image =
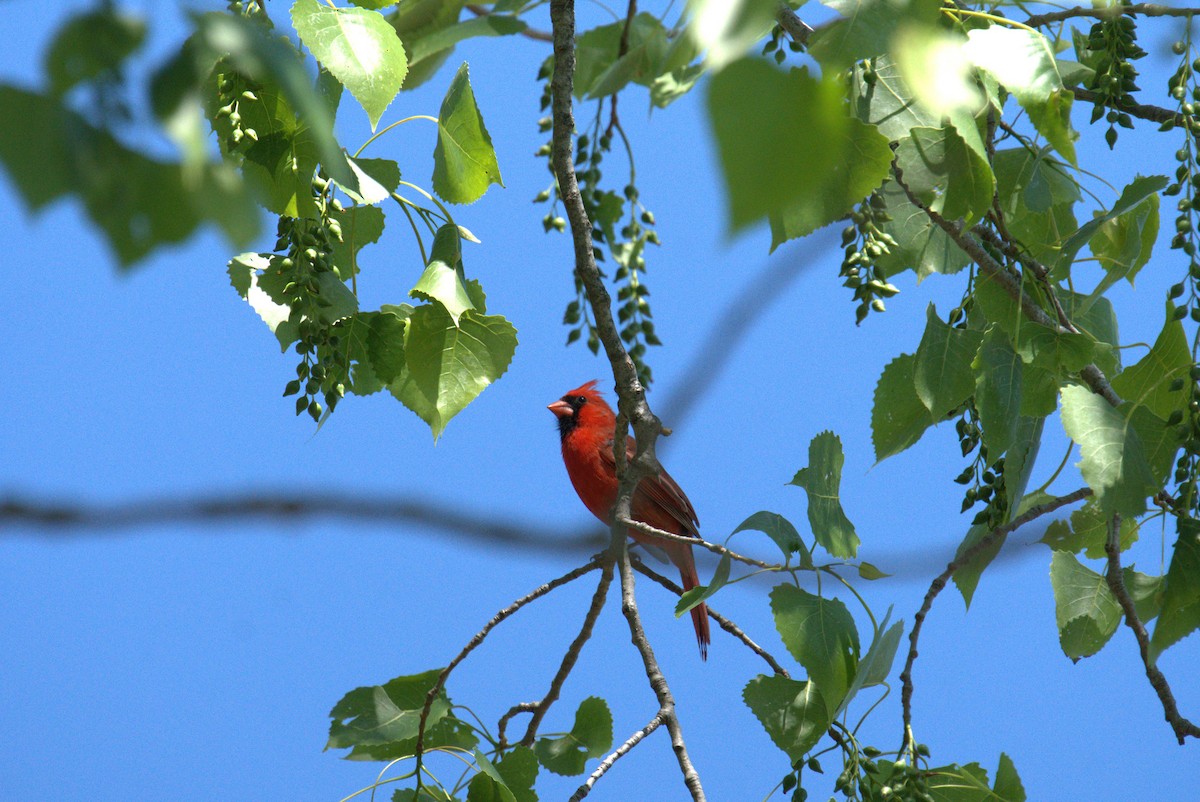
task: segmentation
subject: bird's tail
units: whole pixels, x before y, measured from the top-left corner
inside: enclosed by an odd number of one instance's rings
[[[692,620],[702,660],[706,660],[708,647],[710,643],[710,628],[707,607],[702,603],[690,610]],[[685,564],[680,566],[682,585],[685,592],[699,585],[699,579],[689,547]]]

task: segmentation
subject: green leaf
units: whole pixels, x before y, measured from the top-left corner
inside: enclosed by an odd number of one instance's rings
[[[1094,343],[1086,334],[1053,330],[1042,326],[1023,327],[1028,335],[1020,353],[1025,362],[1035,364],[1057,374],[1077,372],[1093,361]]]
[[[786,561],[792,553],[799,553],[801,566],[812,566],[811,556],[794,525],[784,517],[776,513],[765,511],[759,511],[748,517],[734,529],[732,534],[748,530],[760,531],[768,535],[779,547]]]
[[[775,23],[778,7],[774,0],[689,0],[688,8],[692,15],[692,22],[686,30],[699,50],[706,51],[709,68],[715,72],[742,56],[772,30]]]
[[[1091,240],[1102,225],[1135,209],[1166,187],[1169,180],[1164,176],[1138,177],[1125,188],[1117,201],[1107,212],[1098,215],[1078,228],[1063,244],[1055,270],[1056,274],[1066,275],[1081,248]]]
[[[683,593],[675,608],[675,614],[677,618],[705,601],[728,583],[731,566],[731,559],[727,553],[720,558],[712,579],[708,584],[691,588]]]
[[[988,449],[989,458],[994,459],[1008,450],[1015,440],[1020,416],[1023,381],[1023,367],[1021,358],[1013,349],[1001,328],[993,324],[986,331],[972,366],[976,373],[975,401],[983,428],[983,437]]]
[[[937,802],[997,802],[994,794],[988,784],[988,776],[986,771],[976,763],[970,763],[963,766],[956,764],[928,769],[927,773],[929,777],[927,785],[929,795]]]
[[[411,742],[414,747],[419,727],[420,716],[428,693],[435,684],[442,669],[434,669],[420,674],[397,677],[381,685],[361,687],[348,692],[331,710],[330,734],[326,749]],[[427,721],[427,727],[437,723],[450,713],[451,703],[443,688],[434,699]]]
[[[964,53],[965,36],[960,32],[933,25],[906,25],[896,32],[890,47],[890,54],[876,59],[877,68],[882,65],[890,72],[898,70],[902,83],[898,85],[892,76],[886,79],[898,91],[904,91],[906,100],[923,109],[925,121],[913,124],[936,128],[948,121],[973,151],[982,158],[988,158],[979,123],[986,129],[986,109],[990,107],[978,84],[976,72]],[[899,140],[908,134],[905,129],[892,138]],[[880,80],[876,71],[876,83]]]
[[[537,757],[531,748],[518,745],[503,755],[495,764],[496,769],[515,798],[517,802],[537,802],[537,796],[533,789],[539,772]]]
[[[1028,249],[1031,254],[1045,264],[1052,265],[1058,260],[1064,232],[1074,231],[1078,225],[1072,208],[1081,196],[1078,185],[1070,176],[1067,166],[1055,159],[1047,147],[1036,152],[1021,148],[998,150],[992,164],[997,180],[997,195],[1011,234]]]
[[[915,271],[919,280],[934,274],[954,274],[971,262],[964,251],[955,244],[948,234],[933,222],[926,213],[911,203],[902,189],[892,181],[887,181],[880,192],[884,199],[890,220],[882,225],[882,230],[893,238],[898,245],[877,259],[877,265],[889,276],[911,269]]]
[[[473,757],[480,770],[471,780],[468,787],[468,802],[516,802],[516,797],[508,787],[504,779],[496,767],[481,751],[475,750]]]
[[[917,394],[914,383],[915,356],[903,353],[887,365],[875,389],[871,423],[874,448],[878,462],[907,448],[919,440],[926,429],[938,422],[923,403]]]
[[[463,62],[446,94],[439,113],[438,140],[434,153],[433,186],[438,195],[452,203],[472,203],[480,198],[491,184],[503,184],[492,142],[477,106],[469,80],[467,63]]]
[[[232,285],[279,340],[282,350],[286,351],[289,345],[297,339],[297,332],[295,326],[287,322],[291,312],[290,307],[273,297],[259,285],[259,273],[272,267],[272,262],[278,258],[271,255],[252,253],[242,253],[230,260],[227,266]]]
[[[517,346],[516,331],[504,317],[486,315],[470,310],[461,313],[457,324],[440,303],[417,307],[411,314],[406,327],[405,348],[406,371],[389,384],[390,392],[430,426],[435,439],[439,437],[449,421],[506,371]]]
[[[915,356],[914,379],[915,390],[922,403],[939,418],[947,415],[965,402],[975,392],[975,376],[972,363],[984,336],[978,331],[955,328],[943,323],[931,302],[927,308],[927,324]]]
[[[793,585],[783,584],[773,589],[770,595],[775,624],[785,645],[793,656],[807,671],[810,679],[820,691],[825,703],[836,709],[846,694],[856,674],[860,649],[858,635],[852,616],[841,601],[813,595]]]
[[[443,27],[436,27],[428,33],[412,40],[411,47],[407,49],[414,64],[447,52],[461,42],[469,38],[483,36],[488,37],[505,36],[519,33],[527,29],[527,23],[515,17],[493,13],[485,16],[476,17]]]
[[[1114,390],[1125,401],[1141,405],[1161,418],[1166,419],[1176,410],[1184,409],[1189,399],[1187,394],[1178,391],[1172,392],[1170,388],[1172,381],[1182,378],[1186,380],[1192,364],[1191,350],[1181,321],[1174,319],[1174,307],[1168,302],[1166,321],[1150,351],[1135,364],[1126,369],[1112,379],[1111,383]]]
[[[373,132],[387,107],[398,93],[407,71],[407,60],[404,49],[393,27],[376,11],[360,8],[335,8],[313,0],[296,0],[291,9],[292,22],[301,40],[320,63],[350,91],[367,113]]]
[[[404,336],[404,322],[408,313],[398,314],[388,311],[360,312],[338,322],[333,332],[347,342],[347,358],[352,364],[353,381],[348,387],[349,391],[359,395],[367,395],[381,390],[383,386],[395,380],[405,369]]]
[[[759,720],[775,745],[785,752],[791,761],[799,761],[820,741],[832,718],[820,693],[812,682],[794,680],[780,676],[759,675],[748,683],[743,690],[743,700]]]
[[[439,302],[450,315],[457,326],[463,313],[475,309],[457,269],[435,258],[426,268],[418,282],[410,292],[411,297]]]
[[[965,607],[969,608],[982,573],[1000,551],[1006,539],[1007,535],[1001,535],[990,545],[976,555],[972,561],[958,569],[951,578],[964,599]],[[983,525],[977,524],[969,527],[967,534],[956,551],[955,560],[960,559],[964,553],[983,539],[991,530]]]
[[[611,64],[598,64],[603,68],[585,89],[576,88],[576,94],[583,92],[588,99],[595,99],[614,94],[632,82],[650,86],[660,73],[660,67],[668,49],[668,34],[660,21],[653,15],[643,12],[634,16],[630,23],[625,53],[616,59],[621,37],[625,37],[625,22],[617,23],[621,33],[616,42],[617,48],[611,53]]]
[[[383,233],[384,225],[384,211],[376,206],[353,206],[339,211],[328,209],[329,217],[340,225],[342,234],[341,239],[332,238],[330,260],[335,270],[343,281],[349,281],[352,275],[358,273],[357,255],[365,245],[377,242]]]
[[[140,48],[145,38],[146,26],[141,18],[108,6],[97,6],[95,10],[75,15],[60,26],[46,51],[44,64],[51,94],[57,97],[79,84],[98,77],[118,68],[129,56]]]
[[[1182,518],[1178,520],[1178,536],[1169,568],[1166,575],[1160,616],[1150,641],[1150,656],[1153,661],[1168,648],[1200,627],[1200,522]]]
[[[861,578],[870,581],[885,578],[892,575],[883,571],[873,564],[862,560],[856,567],[858,573]]]
[[[577,711],[574,725],[570,733],[559,738],[540,737],[535,743],[534,751],[541,764],[555,774],[570,776],[583,774],[587,759],[603,756],[611,748],[613,724],[611,712],[604,700],[598,697],[590,697],[582,701]]]
[[[743,59],[720,71],[710,83],[708,99],[709,119],[714,132],[727,189],[730,232],[737,231],[761,218],[782,213],[773,225],[775,243],[807,232],[840,218],[851,206],[881,184],[889,171],[892,155],[886,139],[878,131],[846,116],[841,83],[814,79],[803,70],[785,73],[759,60]],[[762,118],[761,109],[773,108],[778,112]],[[744,122],[753,119],[759,121],[751,127]]]
[[[860,540],[841,506],[839,491],[841,475],[844,459],[841,442],[837,435],[831,431],[824,431],[815,436],[809,443],[809,465],[796,473],[790,484],[804,488],[808,499],[808,517],[814,536],[819,544],[833,556],[844,558],[855,557]]]
[[[298,120],[302,120],[304,129],[309,132],[315,152],[328,175],[346,187],[357,190],[357,180],[340,146],[333,135],[333,113],[327,96],[314,86],[300,56],[288,42],[274,37],[261,26],[242,17],[221,13],[208,13],[196,19],[197,43],[208,52],[224,58],[240,72],[253,80],[279,87]],[[258,144],[263,146],[269,137],[262,137]],[[311,180],[311,175],[303,175],[304,182]]]
[[[1082,461],[1079,465],[1085,481],[1095,494],[1098,505],[1103,513],[1136,516],[1146,509],[1146,497],[1156,492],[1160,485],[1148,461],[1145,446],[1122,412],[1110,406],[1103,398],[1080,386],[1067,386],[1062,389],[1062,421],[1068,436],[1081,446]]]
[[[1079,563],[1075,557],[1067,552],[1054,551],[1051,563],[1050,576],[1055,598],[1056,619],[1059,630],[1060,644],[1066,656],[1075,661],[1096,654],[1113,635],[1121,620],[1121,607],[1109,589],[1104,577]]]
[[[1143,623],[1147,623],[1157,617],[1162,610],[1165,582],[1165,577],[1147,575],[1136,571],[1131,567],[1124,567],[1122,571],[1123,581],[1134,603],[1136,612],[1139,618]]]
[[[1006,753],[1002,753],[1000,759],[993,788],[995,795],[1004,802],[1026,802],[1027,797],[1025,790],[1012,760]]]
[[[1054,550],[1072,553],[1084,553],[1087,558],[1100,559],[1105,557],[1105,544],[1107,539],[1110,516],[1105,514],[1094,501],[1090,501],[1081,508],[1072,512],[1069,521],[1061,519],[1051,522],[1040,540]],[[1134,518],[1122,517],[1119,540],[1121,552],[1127,549],[1138,539],[1138,524]]]
[[[896,154],[905,182],[917,197],[933,210],[952,220],[962,219],[967,226],[976,222],[991,206],[995,190],[995,179],[985,157],[970,148],[953,127],[936,128],[914,127],[908,136],[900,141]]]
[[[1074,139],[1078,135],[1071,129],[1069,117],[1072,95],[1064,89],[1052,48],[1045,36],[1031,29],[994,25],[969,31],[966,52],[971,61],[991,75],[1014,95],[1030,116],[1030,120],[1051,145],[1071,163],[1075,163]]]
[[[861,689],[885,683],[890,672],[904,629],[902,621],[888,627],[892,610],[890,606],[887,613],[875,631],[871,645],[859,665],[855,675],[845,696],[834,713],[835,718],[843,712]]]
[[[1091,294],[1098,295],[1124,277],[1132,286],[1137,275],[1150,259],[1160,226],[1159,196],[1153,193],[1141,204],[1103,223],[1096,231],[1088,242],[1088,247],[1107,273]]]
[[[900,0],[824,0],[823,4],[837,11],[843,17],[821,27],[810,37],[809,52],[824,67],[834,71],[847,68],[856,62],[886,53],[898,29],[905,25],[926,26],[936,22],[940,6],[939,0],[919,0],[911,3]]]

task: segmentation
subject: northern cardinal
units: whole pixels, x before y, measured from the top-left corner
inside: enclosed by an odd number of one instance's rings
[[[617,497],[618,485],[613,448],[616,420],[615,414],[596,389],[594,380],[574,389],[547,407],[557,416],[564,462],[571,482],[584,505],[605,524],[610,524],[612,509]],[[697,516],[688,498],[664,469],[657,475],[642,479],[635,491],[631,507],[632,519],[680,536],[699,538]],[[680,572],[684,591],[696,587],[699,580],[690,544],[651,536],[631,528],[628,534],[640,543],[651,545],[664,551]],[[706,659],[710,633],[706,606],[702,603],[690,611],[702,659]],[[625,451],[630,459],[635,455],[635,439],[628,437]]]

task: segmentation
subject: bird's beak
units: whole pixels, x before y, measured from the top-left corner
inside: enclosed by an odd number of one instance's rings
[[[547,406],[547,408],[559,418],[567,418],[572,416],[574,412],[570,405],[561,399]]]

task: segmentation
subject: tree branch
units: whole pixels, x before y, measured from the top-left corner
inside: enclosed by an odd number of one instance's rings
[[[776,18],[779,25],[789,36],[795,42],[803,46],[807,45],[809,37],[814,33],[814,29],[798,17],[794,10],[785,2],[780,2]]]
[[[1030,17],[1023,23],[1030,27],[1041,27],[1059,22],[1077,18],[1090,18],[1100,20],[1111,19],[1124,15],[1140,15],[1150,17],[1190,17],[1200,15],[1200,7],[1186,8],[1179,8],[1163,5],[1147,3],[1138,3],[1129,5],[1118,5],[1096,8],[1077,7]]]
[[[705,796],[699,777],[689,758],[681,727],[676,712],[675,703],[668,684],[659,666],[638,614],[634,590],[635,582],[628,548],[623,548],[620,557],[620,569],[622,596],[622,610],[627,620],[632,641],[642,658],[647,678],[660,706],[659,714],[663,716],[684,781],[694,802],[704,802]]]
[[[979,265],[981,271],[994,281],[1019,304],[1026,317],[1036,323],[1057,331],[1064,330],[1021,286],[1020,282],[992,257],[980,243],[966,231],[959,221],[951,221],[932,209],[919,198],[903,180],[903,173],[897,162],[893,161],[894,180],[904,191],[911,203],[921,210]],[[1101,370],[1093,363],[1080,370],[1080,377],[1091,389],[1115,407],[1122,402]]]
[[[645,534],[667,540],[673,540],[700,547],[719,555],[728,556],[733,560],[749,565],[771,571],[778,571],[787,570],[787,567],[780,564],[769,563],[741,555],[722,546],[706,541],[701,538],[671,533],[632,519],[620,519],[619,523],[630,529],[634,529]]]
[[[913,666],[918,656],[918,643],[923,624],[936,598],[957,571],[973,562],[975,558],[1001,538],[1039,517],[1091,496],[1091,488],[1082,488],[1043,504],[1033,507],[1008,523],[994,529],[949,563],[944,571],[934,580],[925,596],[921,607],[914,617],[913,627],[910,636],[910,647],[903,671],[900,676],[902,684],[902,711],[904,730],[900,751],[902,755],[913,744],[911,723],[912,719],[911,703],[914,687],[912,677]]]
[[[564,537],[559,530],[521,521],[502,522],[493,514],[470,515],[459,507],[428,499],[398,499],[305,491],[282,493],[264,491],[244,495],[152,498],[112,505],[92,505],[76,502],[38,501],[13,495],[0,502],[0,531],[26,527],[50,531],[61,537],[75,537],[83,529],[114,530],[169,524],[210,524],[222,521],[257,519],[281,522],[334,516],[345,522],[408,524],[449,532],[459,536],[504,545],[530,547],[542,552],[553,551],[571,554],[593,554],[605,541],[593,532]]]
[[[444,687],[446,680],[452,671],[476,648],[481,644],[490,632],[494,628],[523,607],[557,588],[569,583],[590,572],[602,567],[602,562],[596,558],[587,563],[537,588],[500,611],[474,636],[460,652],[440,673],[434,685],[427,694],[420,717],[417,738],[414,750],[419,768],[422,758],[426,725],[433,701]],[[418,769],[417,776],[421,775]]]
[[[1181,114],[1159,106],[1133,103],[1125,104],[1119,104],[1109,101],[1106,106],[1115,110],[1127,113],[1134,117],[1161,124],[1168,123],[1178,126],[1183,126],[1185,117]],[[1087,102],[1095,103],[1102,98],[1096,93],[1082,87],[1071,87],[1069,89],[1077,99]]]
[[[595,784],[612,766],[621,757],[627,753],[643,739],[661,725],[666,720],[667,712],[661,708],[647,725],[634,733],[626,741],[603,760],[587,779],[570,798],[569,802],[579,802],[586,797]]]
[[[552,705],[559,697],[562,687],[574,666],[584,644],[590,639],[594,625],[604,606],[613,576],[613,564],[606,553],[601,572],[601,577],[579,633],[568,649],[555,676],[545,696],[529,710],[533,714],[521,742],[524,746],[532,746],[539,726]],[[504,735],[502,729],[499,733],[501,744],[503,744]]]
[[[714,621],[724,630],[739,640],[767,663],[775,674],[786,678],[790,677],[789,673],[782,667],[772,655],[755,642],[739,627],[729,619],[718,613],[710,605],[706,604],[709,617]],[[632,560],[634,569],[677,596],[682,596],[683,589],[668,578],[656,572],[635,556]]]
[[[553,36],[548,32],[531,28],[526,28],[520,32],[521,35],[532,40],[543,42],[553,42]],[[467,4],[466,7],[469,11],[479,17],[489,16],[493,13],[483,6],[475,4]]]
[[[1150,653],[1150,638],[1136,611],[1136,606],[1124,583],[1120,555],[1119,535],[1120,515],[1114,515],[1110,522],[1105,545],[1108,567],[1106,574],[1106,581],[1110,590],[1117,599],[1124,613],[1126,623],[1135,636],[1147,678],[1158,696],[1163,707],[1166,720],[1170,725],[1180,745],[1184,745],[1186,736],[1200,738],[1200,728],[1181,714],[1166,677],[1157,667]]]

